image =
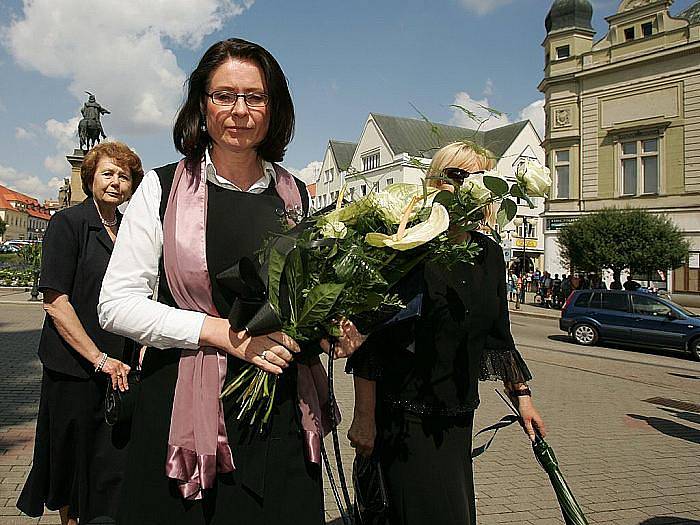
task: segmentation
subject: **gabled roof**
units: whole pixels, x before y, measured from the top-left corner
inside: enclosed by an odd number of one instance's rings
[[[331,140],[329,142],[330,147],[335,158],[336,164],[340,171],[347,171],[351,163],[352,158],[357,146],[357,143]]]
[[[40,202],[35,198],[26,195],[6,187],[0,184],[0,193],[4,196],[6,200],[11,201],[18,201],[28,205],[40,206]]]
[[[678,14],[677,17],[684,18],[688,19],[691,24],[695,24],[700,23],[700,0],[699,0],[693,4],[683,11]]]
[[[2,192],[0,192],[0,210],[4,209],[15,210],[15,209],[7,200]]]
[[[417,157],[431,158],[438,149],[450,143],[462,140],[470,140],[487,149],[497,157],[501,157],[516,138],[528,124],[528,120],[485,131],[477,131],[468,128],[428,122],[424,120],[390,116],[374,113],[370,113],[395,154],[405,153]]]

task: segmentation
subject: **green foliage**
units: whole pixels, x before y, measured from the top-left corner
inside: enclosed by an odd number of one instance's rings
[[[564,259],[568,261],[571,267],[583,271],[598,271],[608,268],[617,274],[627,268],[636,273],[646,273],[680,267],[687,257],[689,246],[682,233],[668,217],[651,213],[640,209],[606,209],[584,216],[562,228],[558,240]]]
[[[0,236],[4,235],[5,231],[6,231],[7,225],[1,217],[0,220]]]

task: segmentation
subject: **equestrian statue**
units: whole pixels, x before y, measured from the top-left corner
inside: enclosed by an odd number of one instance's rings
[[[89,96],[88,101],[84,103],[81,112],[83,117],[78,124],[78,132],[81,150],[87,151],[106,138],[101,121],[101,116],[105,114],[110,114],[110,112],[99,104],[92,93],[85,91]]]

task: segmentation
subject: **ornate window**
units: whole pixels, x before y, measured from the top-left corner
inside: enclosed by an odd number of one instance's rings
[[[566,199],[570,198],[570,149],[564,149],[562,150],[555,150],[553,153],[555,181],[555,198],[560,199]]]
[[[621,194],[627,196],[659,193],[660,166],[659,161],[659,138],[649,138],[638,140],[624,141],[620,143]]]

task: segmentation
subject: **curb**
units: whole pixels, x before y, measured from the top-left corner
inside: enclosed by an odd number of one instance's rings
[[[22,301],[18,301],[0,300],[0,305],[42,305],[43,301],[39,300],[37,301],[30,301],[26,300]]]
[[[535,318],[553,320],[558,320],[560,316],[554,316],[541,313],[533,312],[528,312],[520,310],[510,309],[509,307],[509,314],[511,315],[531,317]]]

